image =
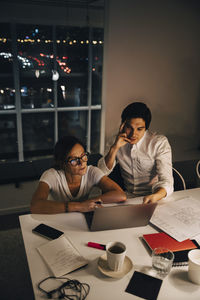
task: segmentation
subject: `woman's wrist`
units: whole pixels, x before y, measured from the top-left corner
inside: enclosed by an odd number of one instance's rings
[[[68,202],[68,212],[73,212],[80,211],[80,202]]]

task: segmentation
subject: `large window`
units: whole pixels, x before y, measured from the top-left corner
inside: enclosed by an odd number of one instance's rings
[[[100,142],[101,96],[103,52],[103,28],[68,26],[60,26],[0,23],[0,127],[1,139],[0,154],[1,160],[27,160],[45,156],[52,155],[54,146],[57,139],[64,135],[74,135],[80,138],[87,146],[87,150],[93,153],[99,152]]]

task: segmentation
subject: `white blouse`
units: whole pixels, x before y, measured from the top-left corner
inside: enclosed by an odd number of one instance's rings
[[[87,199],[88,199],[89,194],[93,186],[97,185],[101,179],[104,175],[102,171],[98,168],[93,166],[88,166],[87,169],[86,173],[82,176],[80,188],[78,193],[74,198],[72,195],[68,186],[64,171],[62,170],[56,170],[53,168],[46,170],[42,175],[40,179],[40,181],[47,183],[50,189],[49,197],[48,198],[49,200],[60,201],[64,202],[67,201],[83,201]]]

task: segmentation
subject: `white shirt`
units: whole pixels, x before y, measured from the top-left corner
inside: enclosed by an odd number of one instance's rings
[[[141,139],[137,144],[132,145],[128,143],[122,147],[118,150],[116,158],[120,165],[121,173],[124,181],[125,187],[127,191],[133,194],[133,196],[138,196],[150,194],[160,187],[165,188],[168,197],[173,191],[173,182],[172,163],[172,159],[171,148],[167,139],[165,136],[150,132],[147,130],[144,135]],[[112,171],[116,163],[116,160],[111,170],[108,169],[105,163],[104,157],[98,161],[98,167],[107,175]]]
[[[62,170],[57,170],[53,168],[46,170],[42,175],[40,179],[40,181],[47,183],[50,189],[50,191],[48,199],[50,200],[66,202],[67,201],[82,201],[87,200],[90,192],[93,186],[97,185],[101,179],[104,175],[102,171],[98,168],[93,166],[88,166],[87,169],[86,174],[82,176],[80,187],[78,194],[74,197],[72,195],[68,186],[64,171]]]

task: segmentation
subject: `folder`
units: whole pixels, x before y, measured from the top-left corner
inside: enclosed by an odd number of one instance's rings
[[[170,250],[174,253],[174,259],[173,266],[187,265],[188,263],[188,252],[193,249],[200,248],[199,244],[194,240],[187,239],[181,242],[179,242],[170,236],[163,232],[158,232],[160,233],[146,234],[143,235],[143,239],[151,250],[156,249],[154,248],[162,247],[166,248]]]

